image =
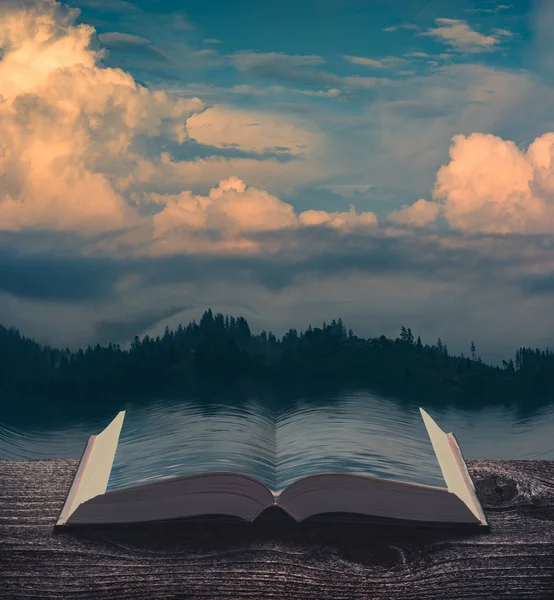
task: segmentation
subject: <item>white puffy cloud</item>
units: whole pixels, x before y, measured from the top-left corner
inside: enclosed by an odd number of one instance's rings
[[[279,242],[264,244],[249,237],[253,233],[285,230],[308,226],[325,226],[347,231],[360,227],[374,226],[378,223],[375,214],[366,212],[357,214],[353,205],[348,212],[332,212],[309,210],[296,214],[292,205],[261,189],[247,185],[237,177],[231,177],[220,182],[218,186],[210,189],[206,196],[194,195],[189,190],[176,195],[149,194],[148,199],[164,207],[162,211],[153,216],[154,230],[154,252],[175,252],[201,248],[203,252],[219,252],[223,250],[245,250],[278,249]],[[199,240],[196,233],[203,230],[219,232],[219,240]]]
[[[501,234],[513,233],[524,234],[554,233],[554,133],[547,133],[535,139],[526,150],[518,148],[514,142],[490,134],[474,133],[468,136],[458,135],[453,137],[450,152],[450,161],[438,170],[433,191],[434,203],[421,199],[413,205],[391,213],[389,219],[396,222],[423,225],[432,221],[441,213],[452,228],[471,233],[475,232]]]
[[[354,205],[350,205],[349,211],[338,212],[328,212],[320,210],[308,210],[300,213],[299,220],[302,225],[309,226],[325,225],[345,230],[350,230],[362,226],[377,226],[377,218],[375,214],[371,212],[362,212],[357,215]]]
[[[112,169],[128,151],[134,138],[141,133],[151,136],[163,134],[178,140],[184,137],[184,120],[203,105],[199,100],[173,100],[163,91],[150,92],[122,70],[102,67],[99,62],[102,53],[89,48],[94,29],[88,26],[74,24],[79,11],[65,9],[55,2],[46,1],[37,4],[5,5],[0,14],[0,42],[3,52],[0,68],[0,229],[17,230],[29,227],[37,227],[94,232],[133,226],[138,216],[112,184]]]
[[[554,146],[554,134],[548,133],[536,139],[526,151],[519,149],[514,143],[492,135],[475,133],[469,136],[455,136],[450,151],[450,162],[438,171],[433,197],[444,202],[444,216],[452,227],[464,230],[497,233],[542,233],[554,231],[554,165],[552,161]]]
[[[441,208],[438,203],[428,201],[422,198],[417,201],[413,204],[409,206],[404,206],[399,210],[393,211],[387,215],[387,219],[395,223],[412,225],[417,226],[424,226],[436,220],[440,213]]]

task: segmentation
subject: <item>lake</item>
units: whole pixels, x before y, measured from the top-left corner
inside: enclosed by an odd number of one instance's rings
[[[417,406],[394,398],[386,398],[366,390],[344,390],[338,394],[325,396],[320,394],[289,398],[282,402],[277,398],[260,397],[253,394],[234,403],[223,395],[208,399],[195,397],[162,398],[139,402],[127,401],[123,407],[127,412],[108,488],[115,489],[165,478],[210,470],[243,472],[256,476],[273,489],[281,489],[300,476],[329,471],[360,473],[433,485],[445,485]],[[554,459],[554,405],[546,405],[527,413],[521,409],[501,407],[468,408],[428,406],[421,404],[445,432],[455,432],[466,459]],[[67,419],[54,411],[39,419],[19,412],[4,399],[0,422],[0,459],[80,458],[88,436],[102,431],[121,407],[105,411],[105,415]]]

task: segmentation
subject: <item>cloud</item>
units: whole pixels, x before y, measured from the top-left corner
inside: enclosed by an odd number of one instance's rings
[[[194,68],[216,68],[225,65],[224,58],[219,53],[219,52],[212,48],[193,51],[189,54],[194,61]]]
[[[125,275],[122,265],[103,257],[89,257],[84,259],[75,253],[75,240],[73,240],[73,256],[64,256],[51,251],[38,253],[28,251],[24,253],[5,247],[0,247],[0,292],[6,292],[17,297],[47,301],[60,300],[78,302],[97,300],[109,300],[114,298],[117,281]],[[131,271],[132,266],[128,265]]]
[[[287,123],[277,116],[262,112],[242,110],[231,106],[217,105],[190,117],[187,121],[186,127],[188,136],[202,144],[220,148],[229,147],[237,147],[243,150],[261,153],[269,152],[280,153],[285,153],[298,156],[304,155],[312,150],[313,136],[306,130],[296,126],[292,122]]]
[[[363,212],[357,215],[354,205],[350,205],[349,211],[339,212],[328,212],[320,210],[308,210],[299,214],[299,221],[302,225],[313,226],[326,225],[347,231],[362,226],[377,226],[377,218],[375,214],[371,212]]]
[[[133,315],[126,315],[125,319],[119,318],[120,319],[109,318],[101,319],[94,324],[95,337],[100,344],[107,344],[111,342],[127,342],[162,320],[166,320],[185,311],[196,307],[188,306],[170,306],[166,308],[158,308],[142,310]]]
[[[450,151],[450,162],[438,171],[433,197],[444,202],[444,217],[452,227],[466,231],[476,231],[494,233],[554,233],[554,133],[547,133],[534,140],[526,151],[521,150],[512,142],[490,135],[476,133],[469,136],[455,136]]]
[[[290,55],[282,53],[268,53],[247,51],[238,52],[231,56],[231,62],[238,70],[245,71],[251,71],[259,68],[263,69],[268,68],[283,68],[309,66],[325,64],[325,60],[321,56],[315,55]]]
[[[219,57],[219,53],[216,50],[212,49],[201,49],[203,50],[198,50],[193,52],[192,55],[195,57]]]
[[[452,107],[445,104],[432,103],[418,100],[396,100],[389,103],[389,110],[397,117],[404,117],[412,120],[419,119],[436,119],[447,116],[452,115]]]
[[[336,98],[342,94],[341,90],[334,88],[326,90],[297,90],[297,92],[308,96],[319,97]]]
[[[505,29],[499,28],[495,28],[491,31],[498,37],[503,37],[510,38],[514,37],[514,33],[510,31]]]
[[[554,39],[552,35],[552,30],[554,26],[554,4],[548,0],[536,0],[534,3],[534,9],[530,15],[531,20],[532,42],[528,52],[527,58],[542,75],[546,75],[551,83],[554,75]]]
[[[436,282],[452,282],[459,278],[471,277],[481,281],[505,277],[500,272],[516,262],[523,266],[552,259],[552,248],[532,240],[516,239],[507,252],[501,239],[475,237],[469,245],[467,237],[452,233],[440,235],[436,233],[422,236],[408,230],[377,229],[373,218],[368,215],[371,227],[346,226],[338,223],[324,227],[310,225],[321,218],[312,211],[303,212],[306,227],[294,228],[295,214],[286,204],[269,197],[261,201],[270,203],[278,217],[292,226],[283,228],[262,219],[255,227],[249,219],[250,241],[257,243],[272,241],[275,251],[261,254],[248,252],[239,253],[197,252],[190,254],[163,253],[157,256],[79,256],[80,241],[74,237],[71,258],[52,251],[39,254],[5,249],[0,250],[0,290],[21,298],[70,301],[99,300],[114,300],[120,297],[132,297],[153,286],[203,282],[255,284],[282,291],[308,276],[338,277],[342,274],[360,274],[386,276],[408,275]],[[207,219],[235,219],[236,212],[228,210],[232,203],[245,202],[244,210],[237,215],[238,220],[243,217],[249,201],[260,192],[234,182],[225,182],[205,197],[187,198],[205,203],[203,210]],[[331,214],[331,219],[347,221],[355,212],[352,208],[347,212]],[[184,220],[177,216],[175,223],[167,222],[170,228],[183,230]],[[172,299],[168,307],[183,306]],[[525,246],[529,248],[536,246],[536,252],[524,251]],[[175,199],[184,208],[183,197]],[[41,236],[40,232],[32,232],[32,236]]]
[[[465,11],[468,12],[477,13],[494,14],[502,11],[507,10],[513,7],[513,4],[498,4],[497,6],[490,8],[477,7],[473,8],[466,8]]]
[[[193,84],[178,87],[178,91],[182,96],[185,92],[188,95],[201,95],[204,99],[213,98],[221,101],[222,96],[235,95],[235,94],[257,96],[269,96],[299,94],[308,96],[333,98],[339,96],[343,93],[340,89],[334,88],[314,90],[288,87],[280,85],[271,85],[263,87],[249,84],[238,84],[231,87],[226,87],[204,84]]]
[[[366,194],[373,188],[373,184],[326,184],[319,186],[318,190],[319,189],[328,190],[333,193],[339,195],[347,197],[352,197]]]
[[[117,180],[117,184],[126,189],[130,193],[136,192],[141,193],[155,191],[174,194],[184,190],[211,188],[214,183],[233,176],[238,177],[249,184],[276,193],[291,194],[293,190],[300,186],[310,185],[342,172],[342,166],[333,161],[328,163],[324,153],[325,149],[316,146],[311,156],[297,160],[278,161],[275,156],[265,157],[261,155],[255,158],[230,158],[226,156],[217,156],[201,157],[190,161],[173,159],[169,153],[163,151],[158,160],[142,160]]]
[[[248,234],[289,230],[301,227],[326,226],[349,232],[359,227],[376,226],[377,220],[373,213],[364,212],[357,214],[353,205],[348,212],[332,212],[308,210],[296,215],[292,205],[263,190],[247,185],[235,176],[222,181],[205,196],[185,192],[175,195],[150,194],[148,199],[163,206],[164,210],[153,216],[154,232],[154,251],[168,252],[199,251],[211,253],[232,250],[255,252],[269,249],[275,250],[275,242],[254,241]],[[196,234],[203,231],[209,232],[203,240]]]
[[[389,68],[403,64],[406,62],[405,60],[397,57],[391,56],[385,57],[379,60],[368,58],[355,56],[351,56],[345,55],[343,58],[354,64],[356,64],[379,69],[384,68]]]
[[[350,77],[342,77],[324,70],[313,68],[325,64],[325,60],[321,56],[313,55],[291,55],[279,53],[239,52],[230,57],[231,65],[241,72],[248,76],[263,79],[268,79],[296,85],[318,87],[361,89],[367,89],[390,82],[385,78],[363,77],[356,76]]]
[[[460,135],[454,136],[450,150],[450,162],[439,169],[433,191],[434,203],[421,199],[413,205],[388,215],[391,221],[423,225],[432,222],[440,213],[452,228],[468,233],[503,234],[554,234],[554,133],[547,133],[535,139],[525,151],[517,147],[515,143],[490,134],[474,133],[468,136]]]
[[[469,52],[473,53],[493,50],[498,45],[501,34],[486,36],[471,28],[466,21],[453,19],[437,18],[435,20],[437,27],[429,29],[419,35],[432,37],[449,45],[459,51]],[[504,30],[503,36],[510,33]]]
[[[5,5],[0,14],[0,44],[4,52],[0,64],[0,88],[3,100],[0,106],[0,228],[16,230],[37,227],[94,232],[133,226],[138,217],[112,183],[110,170],[117,165],[129,150],[134,138],[140,134],[153,135],[163,134],[179,139],[183,134],[184,120],[203,106],[198,99],[173,101],[163,92],[151,92],[135,83],[130,75],[118,69],[99,67],[102,51],[93,50],[90,45],[94,31],[90,26],[74,24],[79,11],[65,9],[54,1],[16,7]]]
[[[215,44],[213,45],[221,44],[221,40],[214,38],[206,38],[204,41],[205,44]]]
[[[428,53],[416,51],[417,52],[413,52],[405,53],[403,56],[407,58],[429,58],[430,56]]]
[[[351,76],[346,76],[348,77],[339,78],[339,82],[345,89],[370,89],[390,84],[392,80],[382,77],[373,77]]]
[[[403,23],[401,24],[387,27],[382,29],[382,31],[387,32],[395,32],[401,30],[413,30],[415,31],[420,29],[420,27],[414,24],[408,23]]]
[[[320,55],[291,55],[280,53],[268,53],[245,51],[232,54],[229,61],[233,67],[242,73],[251,77],[281,81],[285,83],[289,83],[320,87],[335,84],[338,77],[313,67],[324,65],[325,61]]]
[[[101,43],[108,45],[122,45],[126,44],[137,45],[143,45],[151,43],[147,39],[139,36],[126,33],[118,32],[107,32],[98,35],[98,38]]]
[[[441,206],[437,203],[428,201],[424,199],[420,199],[410,206],[403,206],[400,210],[389,213],[387,217],[391,222],[403,225],[424,226],[436,220],[441,211]]]

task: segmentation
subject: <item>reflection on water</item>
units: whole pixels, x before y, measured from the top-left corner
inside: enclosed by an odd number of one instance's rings
[[[275,431],[273,414],[260,403],[251,402],[237,408],[226,404],[210,405],[209,410],[191,399],[177,403],[160,402],[135,410],[128,408],[108,488],[117,489],[133,484],[141,484],[169,477],[212,471],[235,471],[250,474],[262,481],[272,489],[275,484],[274,468],[275,456]]]
[[[329,472],[349,472],[436,485],[444,485],[439,467],[418,410],[402,408],[377,396],[361,392],[352,392],[340,398],[319,398],[317,402],[300,400],[296,405],[277,417],[277,488],[281,490],[300,476]]]
[[[276,413],[269,403],[257,398],[232,404],[223,400],[207,403],[194,398],[171,400],[153,400],[149,404],[125,405],[127,413],[108,488],[116,489],[169,477],[208,471],[237,471],[255,476],[271,488],[279,490],[299,477],[320,472],[352,472],[435,485],[445,485],[417,407],[364,391],[349,391],[338,396],[301,398]],[[554,404],[526,416],[517,415],[513,410],[494,408],[467,410],[456,408],[429,408],[430,413],[444,430],[455,432],[466,458],[515,459],[554,459]],[[102,420],[84,419],[55,428],[51,418],[48,423],[27,425],[24,419],[4,419],[0,427],[0,459],[79,458],[89,435],[100,432],[116,414],[117,409]]]

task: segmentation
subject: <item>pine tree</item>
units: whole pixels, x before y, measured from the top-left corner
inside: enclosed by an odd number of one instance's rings
[[[343,339],[347,336],[346,331],[342,318],[339,317],[337,324],[339,335],[340,338]]]

